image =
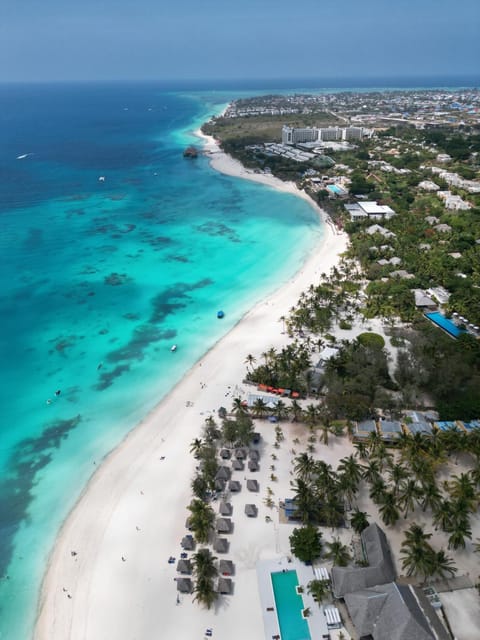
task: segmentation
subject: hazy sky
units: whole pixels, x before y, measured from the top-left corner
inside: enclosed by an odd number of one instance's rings
[[[479,74],[480,70],[480,0],[251,0],[0,0],[0,80],[52,80],[189,79],[313,77],[334,78]]]

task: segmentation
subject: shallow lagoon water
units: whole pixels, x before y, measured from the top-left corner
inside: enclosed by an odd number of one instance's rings
[[[41,580],[57,531],[97,465],[193,365],[256,302],[287,280],[300,266],[321,231],[316,214],[304,200],[255,184],[218,174],[209,167],[207,158],[184,160],[181,150],[194,140],[191,132],[225,103],[225,95],[160,92],[155,86],[91,86],[25,86],[1,88],[0,192],[1,318],[0,348],[2,421],[0,437],[0,639],[30,637]],[[224,309],[226,317],[219,322],[215,312]]]

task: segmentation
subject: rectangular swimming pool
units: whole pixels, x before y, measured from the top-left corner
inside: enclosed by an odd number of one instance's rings
[[[425,317],[432,321],[435,324],[440,327],[449,334],[453,337],[457,338],[460,335],[466,331],[458,328],[453,322],[446,318],[439,312],[425,313]]]
[[[297,594],[296,589],[299,583],[297,574],[295,570],[289,571],[271,573],[271,578],[281,636],[281,640],[311,640],[307,622],[302,616],[301,612],[304,607],[301,595]]]

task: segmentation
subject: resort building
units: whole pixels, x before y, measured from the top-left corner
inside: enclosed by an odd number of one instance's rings
[[[366,231],[369,235],[373,235],[377,233],[381,234],[385,237],[396,237],[395,233],[377,224],[374,224],[367,228]]]
[[[450,640],[450,636],[423,591],[410,585],[399,584],[395,582],[396,574],[387,539],[382,529],[373,522],[361,534],[361,549],[364,557],[356,560],[362,560],[367,566],[354,565],[345,567],[334,566],[331,572],[332,590],[335,597],[343,599],[350,618],[359,638],[370,638],[374,640]]]
[[[288,145],[292,145],[309,142],[328,142],[351,141],[360,141],[367,137],[372,137],[374,133],[372,129],[368,129],[361,127],[351,126],[341,128],[337,126],[333,127],[318,128],[314,127],[309,128],[307,127],[297,128],[284,125],[282,129],[282,143]]]
[[[364,202],[360,202],[353,204],[348,204],[344,205],[352,220],[365,218],[377,220],[385,219],[387,220],[396,215],[395,211],[387,205],[380,205],[374,201],[366,201]]]
[[[378,433],[377,428],[376,422],[373,420],[366,420],[359,422],[354,425],[353,438],[353,442],[364,441],[368,439],[372,433]]]
[[[418,184],[418,188],[422,189],[426,191],[431,191],[429,192],[437,191],[441,188],[433,182],[433,181],[428,180],[424,180],[426,181],[423,181]]]
[[[448,190],[446,191],[438,191],[437,195],[444,203],[446,208],[450,210],[469,210],[472,206],[469,202],[465,201],[458,195],[454,195]]]
[[[372,522],[360,535],[362,552],[364,557],[359,559],[368,564],[368,566],[353,565],[344,567],[334,566],[331,572],[332,590],[335,598],[342,598],[347,594],[378,585],[395,581],[396,574],[387,539],[382,529]]]

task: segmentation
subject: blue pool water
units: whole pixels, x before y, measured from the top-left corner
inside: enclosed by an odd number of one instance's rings
[[[288,571],[284,573],[282,572],[271,573],[271,578],[280,630],[282,640],[311,640],[307,622],[301,615],[303,607],[302,597],[295,591],[299,583],[296,571]]]
[[[432,322],[446,331],[450,335],[456,338],[460,335],[466,331],[458,328],[453,322],[446,318],[439,312],[433,312],[431,313],[425,314],[425,317],[432,321]]]
[[[326,189],[336,194],[340,194],[342,193],[342,189],[341,189],[336,185],[328,185]]]

